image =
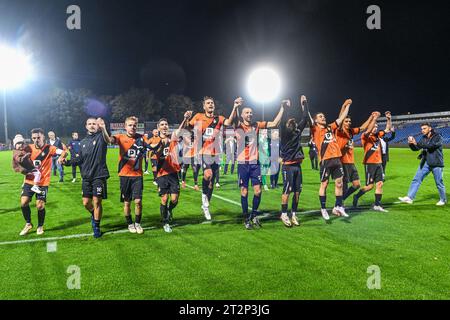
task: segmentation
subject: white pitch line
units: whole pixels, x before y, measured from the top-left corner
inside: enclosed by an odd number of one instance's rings
[[[4,245],[19,244],[28,243],[41,242],[45,242],[61,240],[80,238],[93,236],[93,232],[88,234],[77,234],[65,236],[57,237],[40,238],[12,241],[0,242],[0,246]],[[106,232],[102,236],[113,234],[120,234],[129,232],[127,228],[122,230]],[[156,229],[155,227],[149,227],[145,228],[142,228],[145,230],[149,230]]]
[[[240,207],[241,207],[241,203],[239,203],[235,201],[219,196],[215,194],[212,194],[213,197],[217,198],[229,203],[234,204]],[[193,189],[195,188],[189,185],[185,185],[188,187],[192,189]],[[252,210],[252,207],[249,206],[249,209]]]

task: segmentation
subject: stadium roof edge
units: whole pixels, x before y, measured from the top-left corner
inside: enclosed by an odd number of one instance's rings
[[[444,112],[424,113],[419,114],[401,115],[396,116],[392,116],[392,120],[405,120],[416,119],[421,118],[421,119],[425,118],[444,117],[450,117],[450,111],[446,111]],[[378,119],[381,121],[386,120],[386,117],[382,117]]]

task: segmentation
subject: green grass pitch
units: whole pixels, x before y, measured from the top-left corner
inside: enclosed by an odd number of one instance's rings
[[[286,229],[278,218],[281,189],[263,192],[261,211],[270,214],[260,230],[246,231],[241,221],[240,194],[236,184],[236,177],[222,175],[222,187],[214,193],[225,199],[213,198],[211,206],[213,223],[205,223],[200,209],[201,194],[190,189],[182,190],[179,204],[174,214],[176,226],[172,234],[165,234],[160,225],[159,198],[150,176],[145,176],[144,207],[143,226],[149,229],[142,235],[112,232],[126,228],[119,199],[119,187],[117,173],[117,150],[108,150],[109,167],[111,174],[108,185],[109,198],[104,203],[103,238],[96,240],[91,236],[81,236],[91,233],[90,219],[81,204],[81,182],[70,183],[70,168],[66,168],[66,183],[59,184],[56,177],[52,177],[47,206],[46,232],[40,239],[34,232],[25,238],[18,235],[24,224],[19,205],[22,176],[11,171],[11,152],[0,152],[0,299],[302,299],[450,299],[450,206],[438,208],[434,205],[439,199],[432,175],[423,184],[414,205],[396,204],[397,196],[404,196],[418,165],[417,154],[405,149],[392,149],[383,198],[389,213],[372,212],[368,207],[373,201],[373,191],[361,199],[364,210],[350,213],[351,219],[334,218],[328,225],[317,213],[300,214],[302,227]],[[310,170],[310,163],[307,159],[303,165],[304,183],[300,204],[301,211],[318,210],[318,172]],[[379,266],[381,274],[381,289],[368,289],[367,282],[369,277],[368,268],[373,265]],[[80,289],[68,290],[68,266],[78,266],[81,274]],[[47,253],[47,241],[27,242],[13,242],[25,240],[56,238],[57,252]],[[360,175],[364,176],[361,160],[361,149],[356,154]],[[450,187],[450,174],[448,166],[444,174],[446,186]],[[334,199],[329,191],[328,206],[332,207]],[[33,223],[37,220],[34,204],[32,210]],[[450,150],[445,150],[446,160],[450,159]],[[71,235],[79,235],[71,239],[59,239]]]

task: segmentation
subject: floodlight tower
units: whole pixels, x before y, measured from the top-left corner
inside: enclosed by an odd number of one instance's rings
[[[2,91],[3,97],[4,120],[5,142],[8,143],[8,128],[7,113],[6,96],[7,90],[17,88],[31,78],[32,72],[32,67],[30,63],[30,58],[23,53],[13,48],[0,44],[0,87]]]

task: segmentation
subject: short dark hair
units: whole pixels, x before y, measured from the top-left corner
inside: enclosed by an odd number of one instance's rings
[[[322,112],[318,112],[314,114],[313,119],[315,120],[319,114],[322,114],[326,115]]]
[[[215,102],[214,98],[209,96],[205,96],[203,99],[203,104],[208,100],[213,100],[211,101]]]
[[[97,120],[97,118],[93,116],[88,117],[86,120],[86,124],[87,122],[87,121],[92,119],[93,120]]]
[[[423,122],[423,124],[422,122],[420,126],[422,127],[423,126],[427,126],[431,128],[432,127],[430,122]]]
[[[43,129],[41,128],[35,128],[31,130],[31,134],[41,134],[45,135],[45,133]]]
[[[168,120],[166,118],[162,118],[158,121],[157,125],[159,126],[161,122],[165,121],[166,122],[168,123]]]

